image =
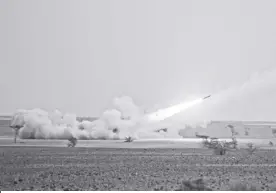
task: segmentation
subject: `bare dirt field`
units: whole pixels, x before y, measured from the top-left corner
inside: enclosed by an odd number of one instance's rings
[[[0,133],[0,190],[198,190],[187,186],[185,182],[198,179],[203,179],[205,190],[237,190],[233,185],[239,182],[253,186],[253,190],[276,190],[276,185],[274,182],[276,178],[276,152],[275,148],[268,145],[269,141],[274,139],[238,139],[240,150],[228,152],[225,156],[214,155],[212,150],[201,148],[200,139],[174,139],[136,140],[131,143],[124,143],[123,140],[79,140],[76,147],[72,148],[67,147],[68,140],[28,140],[18,139],[18,144],[13,144],[12,129],[5,127]],[[259,148],[252,156],[244,149],[247,142],[254,142]],[[244,187],[239,186],[238,190],[244,190]],[[196,187],[200,187],[197,183]]]
[[[131,149],[136,148],[162,148],[166,149],[175,148],[202,148],[202,140],[197,138],[177,139],[163,138],[165,139],[142,139],[136,140],[131,143],[124,143],[124,140],[78,140],[77,147],[103,148],[127,148]],[[69,140],[39,139],[18,139],[16,144],[13,143],[13,138],[8,136],[0,136],[0,146],[20,146],[20,147],[24,146],[28,147],[32,146],[37,147],[66,147]],[[237,139],[240,148],[247,148],[247,143],[252,142],[261,149],[276,149],[274,145],[274,147],[269,146],[269,141],[274,139]]]
[[[187,148],[183,149],[179,148],[126,148],[122,147],[118,148],[77,147],[73,148],[61,147],[54,146],[50,147],[40,147],[26,146],[23,143],[22,146],[2,146],[0,149],[0,160],[1,164],[0,173],[0,189],[3,190],[185,190],[183,183],[185,180],[202,178],[205,182],[205,186],[213,190],[229,190],[234,181],[244,181],[243,183],[253,184],[258,190],[275,190],[276,187],[274,183],[276,176],[276,154],[275,150],[258,150],[253,155],[249,155],[246,151],[242,149],[234,152],[229,152],[224,156],[218,156],[213,154],[212,150],[197,148]],[[119,144],[125,144],[131,147],[133,143],[128,143],[116,142]]]

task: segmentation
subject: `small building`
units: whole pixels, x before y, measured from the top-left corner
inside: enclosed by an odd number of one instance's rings
[[[274,136],[276,137],[276,120],[275,122],[267,121],[211,121],[207,126],[206,128],[199,127],[182,129],[180,133],[183,137],[195,137],[195,132],[196,132],[202,135],[205,135],[213,137],[223,138],[227,138],[231,136],[231,129],[226,125],[230,125],[234,126],[234,130],[238,133],[238,137],[243,138],[270,138]],[[273,133],[274,130],[274,135]]]

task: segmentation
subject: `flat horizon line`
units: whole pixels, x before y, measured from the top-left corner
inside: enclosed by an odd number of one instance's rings
[[[276,120],[274,121],[257,120],[211,120],[210,123],[220,123],[225,122],[232,123],[230,122],[235,123],[243,123],[248,124],[252,123],[250,124],[259,123],[265,123],[269,124],[270,123],[275,123],[276,125]],[[8,114],[0,114],[0,119],[2,118],[6,118],[6,119],[10,118],[11,120],[12,115]],[[99,119],[99,117],[89,116],[77,116],[77,118],[86,118]]]

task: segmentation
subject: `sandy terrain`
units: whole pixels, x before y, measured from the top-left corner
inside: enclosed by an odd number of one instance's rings
[[[135,148],[131,149],[127,148],[91,148],[77,147],[73,148],[61,147],[23,147],[0,147],[0,189],[3,190],[192,190],[185,185],[184,181],[188,180],[203,179],[205,185],[203,186],[215,190],[229,190],[233,184],[237,181],[249,184],[260,190],[275,190],[276,154],[274,150],[259,150],[253,155],[249,155],[244,151],[229,152],[224,156],[217,156],[213,155],[211,150],[196,148],[188,148],[184,149],[176,148]]]
[[[203,149],[201,145],[201,139],[193,138],[181,139],[142,139],[127,143],[122,140],[79,140],[76,147],[72,148],[67,147],[68,140],[35,140],[19,139],[17,144],[13,144],[13,138],[10,134],[7,136],[0,136],[0,190],[197,190],[187,186],[185,182],[198,179],[203,179],[204,183],[204,187],[214,190],[238,190],[232,187],[237,181],[247,184],[258,190],[276,190],[276,186],[274,182],[276,169],[276,153],[275,148],[268,145],[269,141],[275,142],[274,138],[260,139],[238,139],[240,150],[232,151],[223,156],[214,155],[213,151],[208,149]],[[248,142],[254,143],[259,149],[251,156],[244,148]]]
[[[200,148],[202,147],[201,143],[202,139],[192,138],[183,139],[144,139],[136,140],[131,143],[127,143],[122,140],[78,140],[77,147],[86,147],[109,148]],[[28,139],[18,139],[18,143],[16,144],[13,143],[13,137],[6,137],[0,136],[0,146],[36,146],[65,147],[69,141],[65,140],[50,140]],[[246,147],[246,144],[250,142],[254,143],[257,147],[269,149],[274,148],[268,145],[269,141],[275,141],[275,139],[238,139],[238,143],[240,148]]]

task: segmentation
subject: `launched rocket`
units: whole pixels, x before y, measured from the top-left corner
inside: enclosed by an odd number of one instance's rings
[[[210,95],[209,95],[202,98],[196,99],[196,100],[184,103],[180,103],[180,104],[169,107],[168,108],[160,109],[155,112],[151,113],[147,115],[147,119],[151,121],[159,121],[164,120],[170,117],[187,109],[197,104],[200,104],[204,100],[212,96]]]
[[[206,99],[212,96],[210,95],[207,96],[202,99]]]

